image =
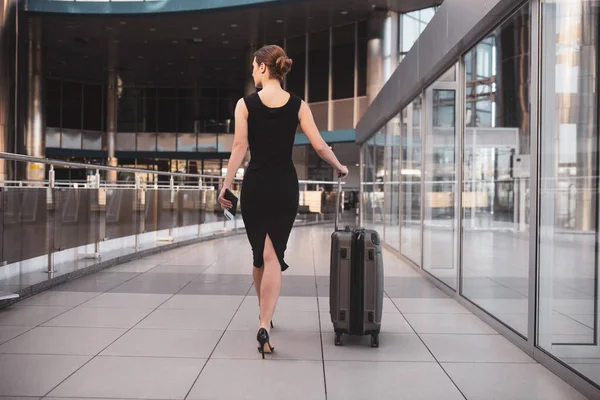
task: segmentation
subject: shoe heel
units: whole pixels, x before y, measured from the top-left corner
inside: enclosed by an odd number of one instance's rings
[[[269,346],[269,352],[273,352],[274,348],[270,345],[268,332],[263,328],[261,328],[258,332],[257,336],[257,340],[259,343],[259,349],[258,349],[262,356],[262,359],[265,359],[265,346]]]

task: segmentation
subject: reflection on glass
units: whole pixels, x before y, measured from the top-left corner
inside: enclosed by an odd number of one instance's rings
[[[372,201],[374,186],[374,177],[375,179],[374,170],[375,167],[374,162],[374,147],[375,139],[372,138],[363,145],[363,180],[362,184],[363,196],[362,202],[363,224],[366,229],[373,229],[374,225],[373,216],[373,205]]]
[[[423,216],[423,268],[437,277],[452,288],[456,288],[455,237],[457,221],[455,211],[456,201],[455,156],[456,152],[455,117],[455,96],[456,90],[452,88],[456,83],[446,83],[447,89],[438,89],[444,86],[438,81],[426,93],[427,104],[432,118],[428,122],[425,141],[424,188],[425,195]]]
[[[540,164],[541,182],[540,191],[539,294],[538,345],[595,382],[600,384],[600,347],[598,339],[598,230],[599,222],[598,191],[599,159],[598,70],[600,0],[587,1],[575,0],[553,0],[542,3],[542,38],[544,53],[541,61],[542,71],[541,145]]]
[[[420,94],[402,113],[403,124],[401,149],[402,153],[401,160],[401,183],[402,187],[401,194],[401,242],[400,251],[407,257],[420,266],[421,262],[421,184],[422,180],[421,167],[421,133],[422,99]]]
[[[380,234],[384,234],[384,178],[385,156],[386,133],[384,128],[375,135],[374,159],[375,169],[375,180],[371,202],[373,209],[373,213],[374,229],[378,231]]]
[[[393,248],[399,251],[400,241],[400,223],[399,218],[400,184],[399,180],[400,164],[400,115],[396,115],[386,126],[386,149],[385,172],[385,178],[386,182],[384,191],[385,195],[384,203],[385,207],[385,223],[384,238],[385,242]]]
[[[463,218],[462,243],[463,295],[521,334],[527,335],[528,320],[529,222],[527,218],[529,211],[529,182],[530,130],[529,126],[530,26],[530,7],[526,4],[464,56],[466,75],[466,107],[463,158],[463,177],[464,183],[462,196]]]

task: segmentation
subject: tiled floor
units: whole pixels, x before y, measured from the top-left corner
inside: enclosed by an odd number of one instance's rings
[[[251,251],[244,236],[203,243],[123,265],[69,283],[0,311],[0,397],[127,399],[253,399],[260,400],[283,399],[528,399],[585,399],[578,392],[544,368],[391,254],[385,253],[386,293],[380,348],[369,348],[368,339],[346,338],[344,347],[335,347],[328,311],[329,228],[325,227],[295,228],[289,243],[287,260],[292,267],[285,273],[282,295],[277,307],[272,334],[276,352],[263,361],[256,349],[258,310],[251,278]]]

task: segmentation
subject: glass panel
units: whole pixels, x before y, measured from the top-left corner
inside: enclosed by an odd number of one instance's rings
[[[158,133],[158,140],[157,151],[167,151],[172,152],[176,151],[177,139],[177,135],[174,133]]]
[[[401,242],[400,251],[407,257],[420,266],[421,262],[421,186],[422,180],[421,165],[422,161],[421,150],[421,132],[422,98],[420,94],[408,107],[403,110],[402,119],[402,128],[401,183],[402,187],[401,196]]]
[[[97,132],[83,131],[83,149],[87,150],[102,151],[102,146],[103,132]]]
[[[72,130],[64,129],[62,132],[62,149],[81,149],[82,143],[82,139],[81,132],[76,130]]]
[[[227,153],[231,152],[233,147],[234,135],[232,134],[220,134],[218,137],[218,152],[223,152]]]
[[[217,134],[198,134],[198,152],[217,152]]]
[[[136,133],[117,133],[116,138],[116,151],[136,151]]]
[[[363,145],[363,201],[363,222],[366,229],[373,229],[374,225],[373,216],[373,208],[374,210],[373,202],[374,180],[374,138],[372,138]]]
[[[196,152],[197,150],[196,138],[196,134],[192,133],[186,133],[182,134],[177,134],[177,151],[184,152]]]
[[[374,165],[375,181],[373,189],[372,200],[374,229],[383,234],[384,230],[384,182],[385,160],[385,150],[386,138],[385,127],[375,135],[374,152]]]
[[[137,151],[156,151],[156,133],[138,133],[137,138]]]
[[[456,90],[450,89],[437,89],[435,83],[427,92],[428,115],[433,116],[428,122],[425,140],[424,188],[425,196],[424,200],[423,239],[423,268],[456,290],[456,285],[455,240],[457,222],[455,209],[457,196],[455,171],[456,149],[455,117],[456,107],[455,98]]]
[[[309,99],[310,103],[327,101],[328,97],[329,61],[329,30],[310,34],[309,49],[309,72],[308,76],[309,92]]]
[[[332,93],[333,99],[344,99],[354,97],[354,63],[355,39],[354,24],[333,28],[332,68],[333,72],[332,78],[333,82]]]
[[[302,36],[295,38],[287,40],[287,54],[293,61],[293,65],[291,70],[287,77],[287,89],[291,92],[299,96],[304,100],[305,88],[305,80],[306,70],[305,66],[306,60],[306,36]],[[246,71],[251,72],[251,68],[249,65]]]
[[[60,131],[58,128],[52,128],[46,127],[45,132],[46,138],[45,147],[48,148],[60,148],[60,139],[61,141],[60,134],[61,136]]]
[[[466,54],[464,60],[466,68],[466,124],[463,155],[463,194],[462,263],[463,295],[519,333],[526,335],[528,323],[529,225],[529,164],[530,146],[529,109],[530,49],[530,7],[526,4]]]
[[[587,1],[575,0],[553,0],[542,3],[542,39],[544,52],[541,62],[542,69],[541,166],[539,250],[539,292],[538,345],[598,384],[600,380],[600,349],[598,333],[599,202],[599,126],[598,103],[599,83],[598,76],[600,0]]]
[[[386,209],[385,216],[385,223],[384,238],[385,242],[396,250],[400,250],[400,223],[399,219],[400,183],[399,179],[400,165],[400,115],[396,115],[386,126],[386,152],[385,171],[386,179],[384,204]]]

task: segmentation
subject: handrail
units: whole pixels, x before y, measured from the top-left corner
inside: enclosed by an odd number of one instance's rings
[[[94,170],[125,172],[139,174],[153,174],[174,177],[184,177],[200,179],[225,179],[225,176],[219,175],[210,175],[198,174],[180,173],[152,170],[139,169],[122,167],[116,167],[101,165],[88,164],[44,158],[42,158],[12,153],[0,152],[0,159],[6,159],[4,160],[23,162],[44,164],[54,166],[61,166]],[[298,180],[299,184],[337,184],[337,181]],[[235,177],[234,180],[241,182],[242,178]],[[40,183],[44,181],[29,182],[32,183]],[[10,181],[13,182],[21,182],[19,181]]]

